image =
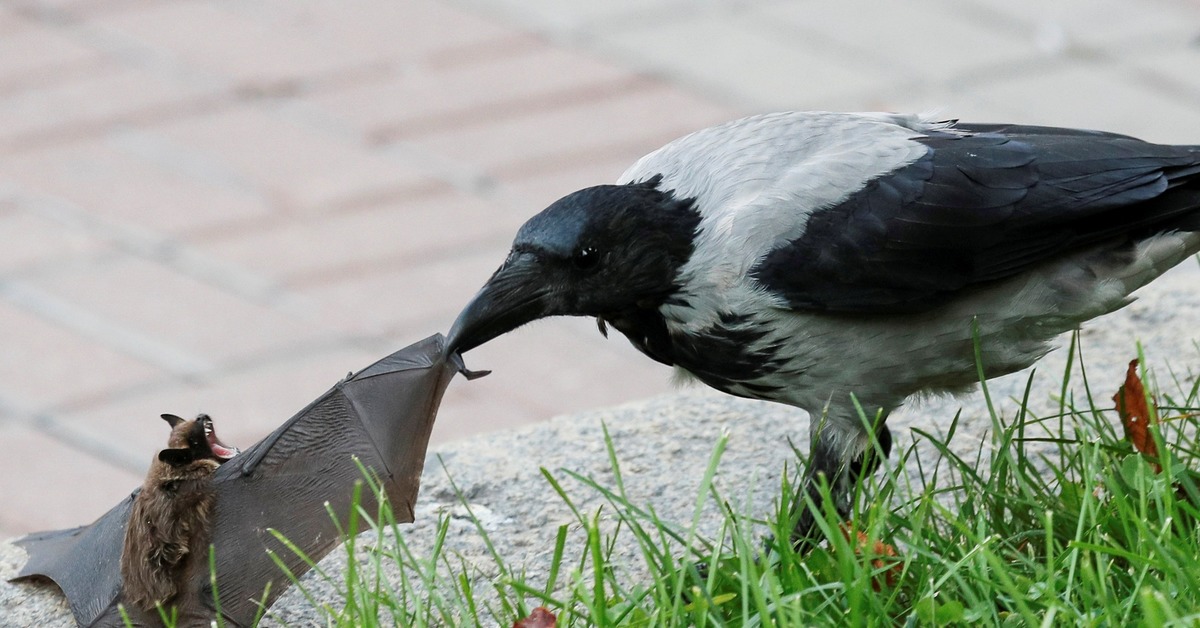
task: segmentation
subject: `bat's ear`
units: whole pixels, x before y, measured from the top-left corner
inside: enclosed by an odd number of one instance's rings
[[[171,427],[173,428],[180,423],[186,421],[180,417],[176,415],[170,414],[162,414],[161,417],[168,422]]]
[[[176,467],[183,466],[191,463],[196,460],[196,457],[190,449],[182,448],[168,448],[160,451],[158,455],[159,460],[169,465]]]

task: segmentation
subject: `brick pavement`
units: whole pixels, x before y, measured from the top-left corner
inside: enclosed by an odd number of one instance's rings
[[[1200,141],[1200,4],[1192,0],[920,0],[907,4],[653,0],[193,0],[0,0],[0,355],[0,537],[87,521],[128,492],[165,434],[157,414],[211,412],[227,440],[247,445],[320,393],[347,371],[447,326],[456,312],[499,262],[517,225],[553,199],[584,185],[613,180],[633,159],[686,131],[752,111],[783,108],[923,110],[944,105],[948,116],[1103,127],[1165,141]],[[639,357],[622,339],[603,340],[586,320],[555,320],[531,326],[471,353],[471,365],[496,370],[490,378],[450,388],[435,433],[438,442],[667,391],[668,370]]]

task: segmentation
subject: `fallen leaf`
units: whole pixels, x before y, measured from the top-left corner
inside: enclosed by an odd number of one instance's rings
[[[1125,381],[1119,388],[1113,398],[1128,441],[1142,454],[1156,460],[1159,454],[1154,440],[1148,427],[1153,423],[1157,423],[1156,416],[1147,406],[1144,387],[1137,373],[1138,360],[1134,359],[1129,363]],[[1161,467],[1155,462],[1151,463],[1157,471],[1161,472]]]
[[[529,616],[514,622],[513,628],[556,628],[556,616],[547,609],[543,607],[538,607],[533,610]]]
[[[887,569],[883,574],[885,583],[889,588],[895,587],[897,578],[902,573],[902,564],[895,547],[882,541],[876,541],[870,548],[870,555],[875,557],[871,562],[872,567],[880,570]],[[870,540],[866,534],[859,530],[853,530],[849,522],[840,526],[846,539],[854,544],[854,553],[860,557],[867,553]],[[881,588],[877,575],[872,584],[877,593]]]

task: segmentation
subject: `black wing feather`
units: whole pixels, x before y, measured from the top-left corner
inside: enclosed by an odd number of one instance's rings
[[[1009,277],[1065,251],[1116,238],[1136,238],[1200,221],[1200,147],[1155,145],[1117,134],[1066,129],[1004,125],[958,125],[968,135],[944,133],[913,139],[927,145],[929,152],[915,162],[871,181],[838,205],[818,210],[810,218],[803,236],[769,252],[751,273],[764,287],[784,297],[793,309],[853,313],[919,312],[940,305],[958,291],[974,285]]]

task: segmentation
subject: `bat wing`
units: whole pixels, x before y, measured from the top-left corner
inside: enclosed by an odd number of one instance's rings
[[[126,526],[133,501],[132,494],[91,524],[73,529],[34,533],[16,541],[28,554],[29,560],[13,580],[18,581],[38,577],[48,578],[57,584],[66,596],[73,615],[81,626],[104,625],[100,620],[104,615],[119,620],[116,605],[120,591],[120,560]]]
[[[262,441],[221,467],[216,478],[218,492],[213,544],[216,549],[217,583],[223,613],[233,622],[249,625],[256,613],[266,585],[271,582],[268,605],[284,591],[289,582],[265,551],[271,548],[297,576],[307,570],[307,564],[267,532],[274,528],[316,562],[339,543],[337,528],[324,507],[328,503],[344,525],[355,483],[363,477],[353,457],[380,476],[398,521],[411,521],[430,433],[441,397],[452,376],[463,367],[459,358],[444,356],[444,338],[434,336],[389,356],[342,381]],[[373,496],[364,495],[363,507],[370,513],[376,506]]]
[[[457,371],[473,377],[457,355],[445,355],[444,338],[436,335],[401,350],[344,379],[259,442],[219,468],[213,480],[217,495],[211,535],[222,616],[228,625],[250,625],[264,600],[268,607],[291,583],[266,552],[272,549],[297,577],[307,571],[307,564],[276,539],[269,530],[277,530],[315,562],[339,544],[337,527],[326,511],[326,503],[345,525],[355,482],[362,478],[354,458],[379,476],[398,521],[411,521],[429,437],[443,392]],[[119,593],[119,559],[132,497],[90,526],[73,530],[33,535],[21,541],[31,558],[17,578],[46,575],[62,587],[80,625],[121,625],[115,606]],[[185,598],[178,601],[185,620],[212,614],[213,602],[209,569],[195,569]],[[364,495],[362,506],[370,513],[377,505],[372,495]]]

